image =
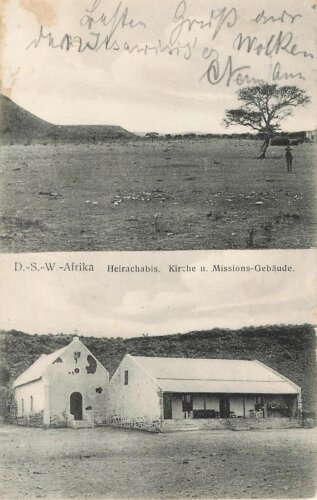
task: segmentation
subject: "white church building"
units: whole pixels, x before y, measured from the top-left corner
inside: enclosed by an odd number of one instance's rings
[[[216,359],[149,357],[126,355],[109,381],[109,376],[107,371],[76,336],[69,345],[51,354],[42,356],[13,383],[17,411],[15,421],[21,425],[53,427],[92,427],[96,425],[107,425],[159,432],[178,430],[300,427],[301,399],[301,388],[290,380],[259,361]]]
[[[70,344],[48,355],[44,354],[23,373],[13,383],[16,406],[16,422],[22,425],[54,427],[91,427],[105,419],[105,414],[109,380],[109,373],[76,336]]]

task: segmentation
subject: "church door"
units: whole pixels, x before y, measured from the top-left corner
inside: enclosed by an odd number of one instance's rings
[[[83,416],[83,409],[82,394],[78,392],[75,392],[71,394],[70,399],[70,413],[75,416],[74,417],[75,420],[82,420]]]

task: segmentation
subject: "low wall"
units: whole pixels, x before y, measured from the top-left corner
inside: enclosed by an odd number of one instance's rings
[[[39,428],[43,427],[43,411],[42,411],[38,413],[31,413],[26,415],[20,416],[16,416],[12,418],[9,419],[11,424],[12,423],[16,425],[27,427],[34,427]]]
[[[237,431],[240,430],[271,429],[294,428],[302,427],[302,422],[300,419],[292,418],[264,418],[254,419],[250,418],[246,419],[233,418],[231,419],[191,419],[190,421],[192,425],[188,425],[188,431],[193,430],[233,430]],[[164,432],[171,432],[179,430],[187,430],[184,426],[184,420],[164,420],[162,430]]]
[[[302,427],[302,420],[295,418],[264,418],[254,419],[229,419],[227,425],[229,430],[240,430],[267,429],[272,429],[295,428]]]
[[[53,428],[64,428],[68,427],[68,420],[66,412],[62,412],[64,413],[59,413],[51,414],[50,417],[50,427]]]
[[[139,430],[157,433],[161,431],[161,424],[160,420],[147,419],[146,417],[142,417],[128,418],[117,416],[112,416],[102,423],[114,427],[119,427]]]

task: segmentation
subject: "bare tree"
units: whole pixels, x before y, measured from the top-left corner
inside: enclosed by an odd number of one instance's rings
[[[271,138],[280,128],[280,123],[286,118],[292,115],[293,109],[298,106],[303,106],[310,102],[310,98],[305,91],[295,86],[279,86],[275,84],[263,84],[255,86],[242,88],[237,91],[238,100],[243,103],[241,108],[226,110],[225,122],[227,126],[232,125],[240,125],[251,128],[259,132],[264,137],[264,141],[261,147],[259,158],[264,159]]]

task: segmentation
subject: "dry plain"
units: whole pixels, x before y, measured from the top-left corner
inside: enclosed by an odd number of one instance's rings
[[[0,222],[0,252],[139,250],[175,250],[273,248],[309,248],[315,246],[316,209],[315,196],[315,172],[316,144],[305,143],[294,148],[294,169],[292,174],[287,174],[284,156],[284,147],[269,147],[266,161],[256,159],[260,143],[254,140],[205,139],[183,140],[154,140],[113,141],[101,144],[4,146],[0,149],[0,195],[1,199]]]
[[[316,490],[316,429],[299,429],[256,431],[198,431],[155,434],[111,428],[46,430],[8,426],[0,427],[1,445],[1,497],[9,499],[42,497],[53,498],[92,498],[96,497],[121,498],[314,498]]]

